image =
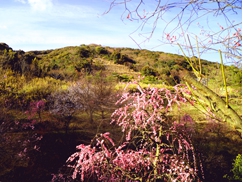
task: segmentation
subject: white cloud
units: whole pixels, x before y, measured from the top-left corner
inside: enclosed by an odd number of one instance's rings
[[[26,4],[26,0],[15,0],[15,2],[19,2],[23,4]]]
[[[52,0],[28,0],[28,2],[31,7],[34,11],[44,11],[52,7],[53,5],[53,4]],[[20,0],[18,1],[22,1],[24,0]]]
[[[81,5],[77,6],[66,4],[61,4],[63,5],[57,4],[59,5],[55,5],[50,13],[51,16],[55,17],[59,17],[68,18],[69,20],[69,21],[74,19],[78,19],[80,20],[82,18],[89,18],[89,19],[95,16],[97,16],[98,12],[94,9],[90,7]]]
[[[0,25],[0,29],[7,29],[7,26],[5,25]]]

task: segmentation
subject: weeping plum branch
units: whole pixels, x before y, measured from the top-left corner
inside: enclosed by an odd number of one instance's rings
[[[143,89],[138,84],[137,92],[131,93],[125,93],[117,102],[117,104],[124,104],[112,114],[112,123],[120,126],[126,137],[120,144],[116,144],[111,138],[109,133],[100,134],[96,136],[89,146],[82,144],[76,147],[78,151],[69,157],[67,161],[67,168],[71,169],[71,174],[64,174],[54,175],[53,182],[61,178],[66,178],[79,179],[82,181],[88,180],[105,181],[153,181],[157,180],[168,181],[200,181],[200,169],[198,168],[196,152],[190,139],[190,133],[187,132],[192,130],[192,128],[188,128],[189,124],[187,122],[193,122],[188,115],[182,123],[171,121],[167,116],[173,108],[187,102],[187,99],[184,98],[182,92],[190,93],[184,85],[177,85],[173,90],[165,89],[151,88]]]

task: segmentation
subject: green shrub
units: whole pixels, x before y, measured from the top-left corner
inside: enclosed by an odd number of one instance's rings
[[[16,104],[18,99],[20,98],[19,91],[20,90],[22,89],[23,85],[25,85],[27,80],[25,76],[16,73],[11,70],[0,70],[1,75],[2,79],[0,79],[0,91],[1,99],[6,101],[7,105],[10,104],[12,108],[13,107],[15,107],[12,105]]]
[[[233,178],[232,175],[224,175],[224,178],[226,178],[230,181],[242,181],[242,155],[240,154],[238,154],[234,160],[232,164],[233,169],[232,167],[231,171],[233,175]]]
[[[172,69],[177,70],[175,71],[179,71],[180,70],[180,66],[176,64],[177,65],[173,65]]]
[[[241,154],[238,154],[236,157],[236,158],[233,163],[233,169],[231,170],[233,173],[233,178],[234,180],[238,180],[242,181],[242,158]]]
[[[85,58],[87,58],[91,56],[91,53],[87,46],[83,46],[79,48],[78,53],[80,56],[80,57]]]
[[[116,51],[114,51],[111,55],[111,59],[115,61],[115,62],[119,61],[121,57],[121,53]]]
[[[180,62],[180,66],[184,67],[182,68],[189,70],[187,71],[192,71],[192,69],[189,63],[185,60],[184,60]]]
[[[146,76],[156,76],[157,75],[157,71],[153,68],[147,65],[148,66],[144,66],[141,70],[141,73]]]
[[[109,51],[104,48],[105,47],[98,46],[95,48],[95,52],[98,54],[102,54],[105,55],[109,54]]]
[[[75,68],[79,73],[82,69],[83,70],[88,73],[90,73],[92,69],[92,60],[85,59],[81,59],[77,61],[76,62],[74,66]]]
[[[226,67],[226,72],[229,74],[227,74],[228,76],[227,81],[229,85],[236,86],[241,86],[242,84],[242,70],[234,66],[228,66],[230,67]]]
[[[150,75],[149,76],[145,76],[143,80],[142,79],[142,83],[147,84],[161,84],[164,82],[162,80],[158,80],[157,77]]]
[[[39,100],[44,99],[54,91],[58,90],[63,84],[64,82],[55,79],[50,77],[46,77],[44,78],[35,78],[26,84],[25,84],[21,90],[19,90],[19,94],[23,95],[26,101]]]
[[[170,70],[168,67],[164,67],[166,68],[161,68],[159,72],[159,74],[166,75],[166,76],[170,76],[171,75]]]
[[[171,69],[175,64],[176,66],[176,62],[173,60],[169,60],[168,62],[167,60],[167,64]]]
[[[130,82],[133,78],[133,76],[125,74],[120,75],[116,73],[115,73],[112,75],[118,79],[118,81],[123,82]]]
[[[92,68],[95,70],[99,70],[97,71],[101,70],[105,70],[105,66],[103,62],[101,60],[97,60],[92,64]]]
[[[63,71],[61,70],[56,70],[52,69],[54,70],[49,71],[47,75],[50,77],[53,77],[51,78],[62,80],[67,79],[66,76],[65,76]]]

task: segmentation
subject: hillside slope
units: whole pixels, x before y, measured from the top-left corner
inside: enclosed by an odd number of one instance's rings
[[[143,77],[139,83],[145,87],[149,85],[169,88],[178,83],[183,83],[182,73],[193,75],[192,67],[202,72],[202,83],[218,95],[216,100],[210,99],[210,95],[203,93],[197,97],[191,98],[193,104],[181,105],[180,108],[176,108],[167,115],[169,122],[181,121],[185,118],[190,119],[189,124],[196,122],[191,127],[193,128],[192,135],[195,142],[195,147],[202,153],[205,176],[214,181],[222,181],[223,176],[230,170],[233,158],[241,152],[241,135],[225,125],[225,120],[217,120],[210,111],[210,105],[217,115],[217,98],[226,100],[220,64],[202,60],[200,66],[196,57],[191,58],[191,66],[183,56],[168,53],[126,48],[103,47],[99,45],[88,45],[72,46],[51,50],[25,52],[21,50],[14,50],[5,43],[0,43],[0,100],[0,135],[4,136],[9,134],[13,136],[13,143],[0,142],[1,153],[0,158],[1,163],[6,165],[1,166],[0,179],[19,181],[19,176],[39,181],[38,176],[49,180],[51,175],[56,173],[66,160],[69,155],[75,151],[75,146],[81,143],[88,143],[96,134],[109,131],[116,141],[120,141],[122,137],[120,129],[110,124],[112,114],[117,107],[116,102],[120,93],[119,86],[124,86],[128,82]],[[226,79],[230,105],[240,117],[242,113],[241,95],[242,91],[241,70],[234,66],[225,66]],[[22,150],[19,146],[18,133],[26,140],[26,133],[37,132],[44,137],[42,141],[41,152],[32,156],[31,161],[23,160],[16,164],[15,159],[17,149]],[[25,124],[31,123],[36,121],[34,130],[30,129],[25,132],[21,132],[17,123]],[[201,112],[202,106],[205,110],[209,109],[208,113]],[[30,178],[23,170],[34,176]],[[201,102],[204,96],[207,102]],[[40,103],[46,106],[39,107]],[[199,100],[199,104],[194,104]]]
[[[180,79],[178,73],[179,70],[185,70],[192,71],[191,67],[185,58],[179,55],[161,52],[154,52],[146,50],[133,49],[129,48],[121,48],[103,47],[99,45],[91,45],[71,46],[58,49],[42,51],[33,51],[25,52],[20,50],[15,51],[6,44],[2,43],[0,45],[0,67],[4,69],[10,69],[15,72],[33,77],[42,77],[49,76],[56,79],[67,80],[75,80],[82,73],[90,73],[101,70],[107,74],[116,76],[121,81],[129,81],[141,74],[145,76],[148,83],[165,83],[169,85],[173,85],[180,82]],[[215,82],[219,82],[221,79],[220,64],[211,62],[205,60],[201,60],[202,68],[202,72],[207,82],[212,82],[215,87]],[[228,85],[241,86],[241,70],[233,66],[229,66],[226,69]],[[199,66],[195,58],[194,67],[198,68]]]
[[[0,62],[1,76],[5,78],[1,82],[1,87],[2,93],[8,92],[12,94],[16,92],[25,92],[30,90],[30,86],[34,87],[39,84],[47,87],[50,83],[57,86],[74,82],[87,75],[94,75],[98,72],[102,72],[102,75],[116,79],[117,83],[126,82],[139,78],[139,74],[143,76],[142,82],[145,84],[163,85],[172,86],[182,81],[179,72],[187,71],[193,75],[192,66],[198,70],[201,68],[202,78],[202,83],[218,94],[224,97],[225,93],[223,86],[223,82],[222,75],[219,63],[210,62],[205,60],[201,60],[201,65],[198,64],[198,59],[194,58],[190,58],[192,61],[190,65],[185,57],[179,55],[161,52],[154,52],[145,50],[126,48],[120,48],[104,47],[94,44],[88,45],[72,46],[51,50],[25,52],[21,50],[14,50],[5,43],[0,43]],[[241,69],[234,66],[225,66],[226,80],[230,97],[241,99],[241,94],[242,74]],[[22,87],[29,83],[23,91]],[[12,75],[11,76],[6,77],[6,75]],[[8,87],[13,89],[5,89]]]

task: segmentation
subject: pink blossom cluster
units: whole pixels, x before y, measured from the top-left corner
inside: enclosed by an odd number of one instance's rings
[[[233,32],[232,39],[234,39],[233,44],[234,42],[234,47],[233,48],[241,47],[242,46],[241,42],[242,44],[242,32],[240,28],[238,28],[235,32],[234,34]]]
[[[162,179],[165,181],[185,181],[189,182],[194,180],[196,178],[195,169],[192,168],[182,155],[172,154],[172,149],[161,149],[158,164],[156,167],[158,172],[157,176],[153,176],[153,171],[155,167],[153,163],[155,156],[155,151],[144,148],[136,150],[129,149],[125,150],[126,144],[112,150],[108,149],[104,144],[103,138],[101,142],[98,146],[84,145],[82,144],[76,147],[81,151],[74,153],[67,161],[68,166],[74,169],[72,174],[72,178],[75,179],[79,177],[82,182],[88,179],[95,179],[98,181],[140,181],[148,179]],[[74,162],[76,162],[72,165],[69,165]]]
[[[40,135],[34,130],[37,123],[35,119],[33,119],[34,115],[38,112],[43,109],[45,102],[41,100],[41,101],[34,102],[30,104],[30,110],[26,112],[27,116],[27,120],[24,119],[19,121],[19,120],[12,121],[7,119],[3,122],[1,122],[0,127],[0,148],[4,148],[2,149],[8,148],[6,150],[10,154],[5,154],[7,155],[11,155],[13,158],[13,160],[20,161],[24,161],[28,162],[28,160],[30,160],[29,156],[29,152],[32,151],[38,151],[41,149],[38,145],[39,141],[42,140],[42,135]],[[22,163],[18,164],[22,166]]]
[[[173,35],[172,37],[169,33],[166,33],[165,36],[166,36],[166,40],[170,42],[171,43],[175,42],[177,39],[177,37]]]
[[[90,145],[86,145],[82,144],[77,147],[78,151],[69,157],[67,161],[67,167],[72,170],[72,178],[84,181],[88,180],[103,181],[152,181],[156,180],[169,181],[180,181],[189,182],[197,180],[200,181],[198,177],[198,171],[195,151],[187,131],[192,131],[187,124],[193,122],[192,118],[188,115],[183,118],[182,123],[174,122],[168,119],[167,115],[173,107],[178,106],[182,103],[187,102],[182,93],[190,94],[186,87],[179,85],[170,90],[165,88],[160,89],[156,88],[151,88],[143,89],[138,84],[137,92],[131,93],[125,93],[117,103],[123,105],[112,114],[112,123],[121,127],[126,136],[125,140],[120,144],[116,145],[114,141],[110,138],[110,133],[106,132],[97,136]],[[58,176],[63,178],[64,175],[53,175],[53,181],[57,180]]]
[[[40,118],[40,112],[44,109],[45,105],[45,101],[43,100],[38,100],[40,101],[35,101],[30,103],[29,108],[28,112],[27,110],[26,113],[27,115],[28,113],[28,119],[30,119],[34,118],[35,115],[38,114]]]
[[[123,132],[127,131],[126,140],[130,140],[132,131],[137,130],[152,133],[156,137],[158,129],[161,125],[166,119],[165,115],[168,111],[172,109],[174,103],[179,106],[183,103],[187,102],[187,99],[182,95],[182,91],[184,93],[190,94],[190,91],[181,85],[175,86],[173,91],[165,88],[160,89],[156,88],[143,89],[138,85],[138,92],[130,94],[126,92],[117,103],[126,103],[126,105],[116,110],[112,115],[113,118],[112,123],[116,123],[117,125],[121,127]]]
[[[20,166],[26,163],[30,160],[29,153],[32,151],[38,151],[41,149],[38,145],[40,140],[42,140],[42,136],[36,133],[34,129],[35,123],[36,122],[32,120],[28,121],[13,121],[9,120],[11,121],[6,121],[1,123],[0,126],[0,147],[5,151],[9,151],[2,156],[7,156],[5,157],[11,156],[12,160],[15,161],[15,165]],[[13,164],[10,165],[6,167],[9,167]]]

